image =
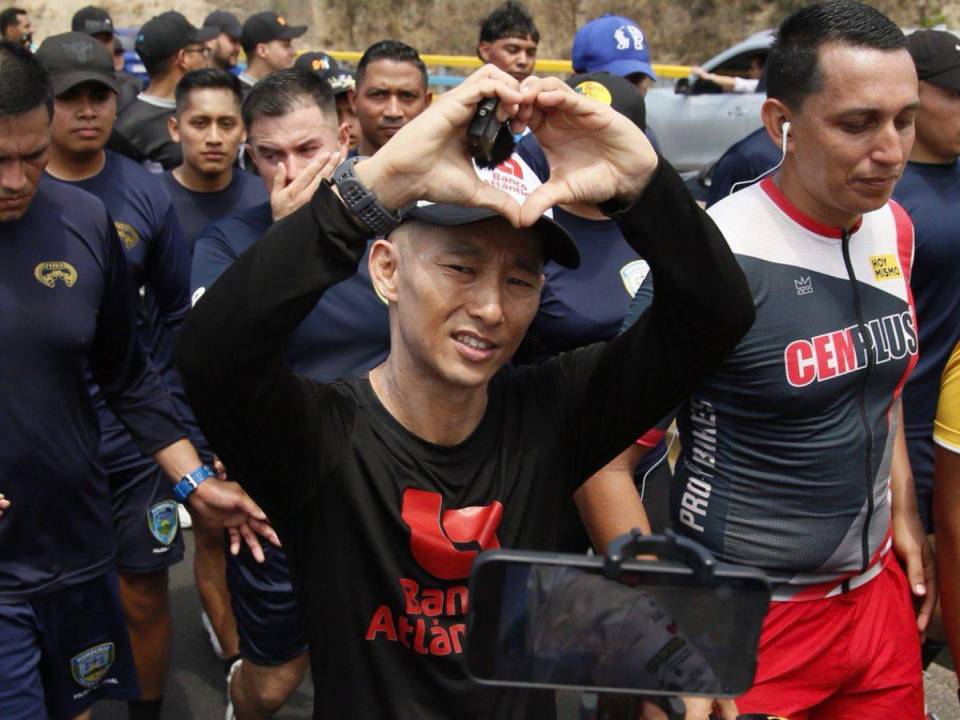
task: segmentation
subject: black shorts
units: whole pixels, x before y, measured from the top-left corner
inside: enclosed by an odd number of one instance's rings
[[[4,720],[69,719],[81,714],[100,699],[129,700],[139,697],[137,676],[120,599],[117,572],[111,569],[107,574],[26,602],[0,606],[0,717]]]
[[[227,549],[226,576],[233,611],[237,625],[241,657],[259,666],[277,666],[290,661],[308,650],[304,617],[292,587],[287,560],[283,550],[264,542],[265,562],[260,564],[255,561],[247,546],[243,545],[239,555],[233,557]]]
[[[117,541],[117,566],[121,573],[145,574],[165,570],[183,559],[184,547],[172,485],[163,472],[154,462],[150,464],[111,473],[109,477],[112,495],[115,534]]]

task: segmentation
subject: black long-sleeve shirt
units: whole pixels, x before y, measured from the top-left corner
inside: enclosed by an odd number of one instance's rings
[[[612,341],[565,353],[537,368],[505,368],[490,381],[486,412],[472,435],[456,446],[437,446],[410,433],[384,409],[365,376],[322,385],[293,375],[281,360],[285,341],[327,288],[354,274],[368,240],[330,189],[322,185],[310,204],[277,224],[221,277],[189,315],[181,335],[179,355],[184,382],[205,433],[237,478],[270,515],[282,538],[306,615],[315,692],[314,717],[332,717],[348,712],[356,718],[548,718],[553,694],[485,689],[467,678],[462,657],[469,568],[478,551],[498,547],[548,550],[555,547],[561,500],[674,407],[733,346],[753,321],[753,306],[742,275],[718,230],[689,196],[675,172],[664,164],[640,199],[619,219],[624,235],[649,262],[659,289],[653,307],[632,329]]]

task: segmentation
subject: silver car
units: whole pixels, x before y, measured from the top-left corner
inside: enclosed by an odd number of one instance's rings
[[[646,94],[646,122],[653,130],[659,143],[661,152],[679,171],[687,173],[698,171],[710,166],[733,144],[761,126],[760,108],[766,96],[763,92],[743,93],[721,92],[716,84],[691,76],[676,81],[672,87],[655,87]],[[709,72],[730,75],[745,75],[751,59],[759,55],[765,58],[773,41],[774,30],[766,30],[757,33],[708,60],[702,67]]]

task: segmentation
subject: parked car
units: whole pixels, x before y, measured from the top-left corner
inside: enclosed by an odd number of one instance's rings
[[[743,93],[722,92],[717,84],[691,76],[677,80],[672,86],[652,88],[646,95],[647,122],[656,135],[662,154],[681,172],[697,172],[715,163],[726,149],[761,125],[760,108],[765,98],[763,92]],[[702,67],[711,73],[746,76],[752,58],[759,56],[765,57],[774,39],[774,30],[764,30],[731,47],[703,63]]]

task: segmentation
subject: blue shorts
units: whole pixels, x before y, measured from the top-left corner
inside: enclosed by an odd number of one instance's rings
[[[285,664],[308,650],[305,628],[305,619],[291,585],[290,574],[285,552],[267,543],[262,543],[267,560],[261,565],[254,560],[248,548],[244,544],[238,556],[234,556],[227,550],[226,577],[239,637],[240,656],[257,665],[270,667]]]
[[[25,602],[0,606],[0,717],[4,720],[34,720],[49,717],[55,720],[65,720],[82,714],[99,699],[129,700],[139,698],[137,676],[120,600],[117,572],[112,570],[105,574],[71,587]]]
[[[109,478],[112,496],[115,534],[117,542],[117,565],[121,573],[151,573],[164,570],[184,559],[184,546],[180,531],[176,501],[173,494],[172,484],[155,462],[150,464],[110,473]]]

